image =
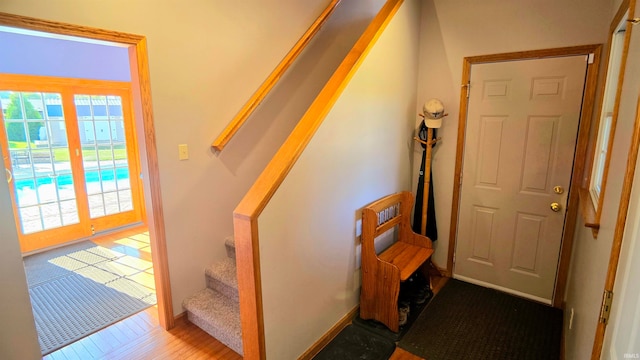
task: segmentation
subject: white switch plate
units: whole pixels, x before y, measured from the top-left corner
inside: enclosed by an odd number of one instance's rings
[[[187,160],[189,157],[187,144],[180,144],[178,145],[179,151],[179,160]]]

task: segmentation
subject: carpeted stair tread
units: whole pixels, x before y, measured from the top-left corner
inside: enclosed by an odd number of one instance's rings
[[[242,344],[241,329],[239,313],[239,304],[220,293],[209,288],[205,288],[192,296],[184,300],[183,306],[188,312],[188,319],[212,336],[233,350],[242,355]]]
[[[215,290],[236,301],[239,301],[237,277],[236,272],[236,264],[234,260],[228,258],[211,265],[205,269],[205,274],[207,287],[213,290]]]
[[[225,246],[227,254],[227,256],[235,261],[236,257],[235,246],[235,238],[232,236],[230,236],[225,239]]]

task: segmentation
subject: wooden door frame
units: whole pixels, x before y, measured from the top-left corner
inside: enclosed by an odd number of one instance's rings
[[[604,287],[604,291],[608,291],[613,292],[624,238],[624,233],[626,225],[631,195],[640,148],[640,95],[637,101],[635,119],[626,165],[617,216],[614,231],[611,250]],[[607,323],[598,321],[595,334],[594,343],[592,350],[592,360],[600,359],[603,349],[604,339]]]
[[[142,124],[144,135],[144,144],[148,174],[144,174],[149,183],[149,188],[145,192],[145,205],[153,259],[154,276],[156,288],[159,321],[162,327],[168,330],[174,327],[173,307],[171,298],[166,240],[160,182],[151,94],[146,38],[144,36],[45,20],[0,12],[0,25],[4,26],[90,39],[128,45],[132,87],[134,116],[138,125]]]
[[[640,97],[638,97],[635,118],[623,181],[613,237],[611,251],[603,291],[609,291],[613,293],[624,237],[631,196],[640,147]],[[605,332],[608,324],[606,322],[598,321],[596,328],[593,345],[591,359],[596,360],[600,359],[602,354],[604,342]]]
[[[578,131],[578,135],[573,164],[573,170],[569,192],[569,196],[560,252],[560,256],[552,301],[552,305],[557,308],[561,307],[564,295],[569,268],[576,220],[578,213],[578,192],[585,167],[589,134],[593,111],[601,49],[602,45],[598,44],[517,52],[465,57],[463,63],[458,128],[451,217],[446,275],[452,278],[460,205],[461,179],[468,106],[467,89],[470,79],[472,65],[487,63],[559,57],[594,54],[593,63],[588,64],[581,112]]]

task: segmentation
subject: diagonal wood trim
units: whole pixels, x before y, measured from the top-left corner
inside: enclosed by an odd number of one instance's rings
[[[610,126],[606,158],[604,162],[603,174],[601,181],[601,189],[595,211],[595,218],[594,222],[599,226],[602,215],[602,209],[606,194],[609,168],[618,118],[620,106],[620,101],[625,77],[624,70],[626,66],[633,26],[627,26],[627,30],[625,31],[623,47],[619,68],[621,69],[618,75],[616,92]],[[610,26],[609,40],[607,52],[607,66],[609,61],[610,51],[615,30],[622,21],[625,13],[629,12],[628,18],[633,19],[635,10],[635,1],[629,5],[629,1],[623,1],[620,6]],[[599,127],[601,118],[601,114],[605,99],[604,85],[599,98],[597,117],[591,132],[594,137],[592,140],[592,150],[589,158],[587,158],[588,164],[592,167],[595,161],[597,137],[599,133]],[[585,178],[585,186],[588,191],[591,185],[592,169]],[[608,71],[608,67],[604,67],[603,72],[606,81]],[[594,234],[594,239],[597,235],[597,230]]]
[[[237,207],[235,213],[243,214],[253,218],[259,215],[296,161],[331,108],[383,31],[386,26],[400,6],[404,0],[388,0],[356,43],[316,98],[295,128]]]
[[[583,99],[583,104],[580,116],[580,121],[576,146],[573,162],[573,173],[569,190],[569,197],[567,205],[568,210],[565,220],[565,226],[562,235],[562,240],[556,282],[553,297],[553,307],[560,308],[565,293],[574,239],[575,227],[579,210],[579,189],[581,185],[585,170],[585,162],[588,147],[590,131],[597,86],[597,81],[601,56],[602,46],[597,44],[592,51],[594,54],[594,62],[587,67],[587,71]]]
[[[295,163],[334,104],[362,62],[403,2],[403,0],[388,0],[367,28],[329,80],[290,135],[234,211],[234,232],[236,247],[237,270],[240,299],[240,309],[243,337],[243,347],[244,357],[248,359],[266,359],[261,284],[258,232],[258,217]]]
[[[631,136],[631,141],[623,183],[612,243],[612,247],[605,281],[604,290],[613,291],[616,279],[617,270],[623,241],[632,187],[633,184],[637,158],[639,150],[640,132],[640,98],[636,108],[636,115],[633,132]],[[633,19],[636,13],[636,1],[623,0],[610,26],[610,39],[618,25],[622,19],[624,13],[628,10],[628,19]],[[596,328],[592,350],[592,359],[600,359],[603,351],[605,333],[607,324],[599,321]],[[633,26],[629,25],[625,34],[622,65],[618,80],[620,83],[624,80],[626,59],[628,54],[628,49]],[[614,107],[614,116],[612,120],[617,118],[622,87],[619,83],[616,95],[616,101]],[[604,195],[605,194],[601,193],[597,210],[601,212]],[[614,137],[610,136],[610,142],[608,150],[610,154]],[[608,175],[603,175],[603,180],[602,189],[605,189],[605,182]],[[608,174],[609,159],[607,159],[605,173]]]
[[[636,111],[634,127],[631,137],[631,143],[628,154],[624,179],[616,221],[612,245],[605,283],[604,289],[613,292],[623,242],[626,223],[637,163],[638,155],[640,148],[640,98],[636,106]],[[603,349],[605,332],[607,324],[602,322],[598,322],[596,330],[594,343],[592,351],[592,360],[600,359]]]
[[[166,248],[166,240],[157,155],[157,149],[155,134],[146,39],[144,36],[46,20],[5,13],[0,12],[0,25],[5,26],[39,31],[58,34],[131,45],[129,49],[130,59],[130,67],[132,71],[132,89],[138,92],[141,101],[134,101],[142,117],[146,149],[150,198],[146,200],[151,213],[147,212],[148,216],[148,223],[151,239],[158,306],[159,320],[162,327],[169,329],[174,326],[174,320],[169,278],[168,259]]]
[[[268,94],[278,81],[306,47],[326,22],[337,7],[341,0],[333,0],[303,35],[262,84],[250,98],[223,131],[212,143],[212,147],[217,151],[221,151],[245,122],[248,118]]]

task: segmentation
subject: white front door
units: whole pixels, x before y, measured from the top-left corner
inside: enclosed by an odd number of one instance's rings
[[[553,294],[571,176],[587,66],[586,55],[480,64],[471,66],[470,88],[456,247],[454,277],[467,281],[509,292],[550,304]]]

